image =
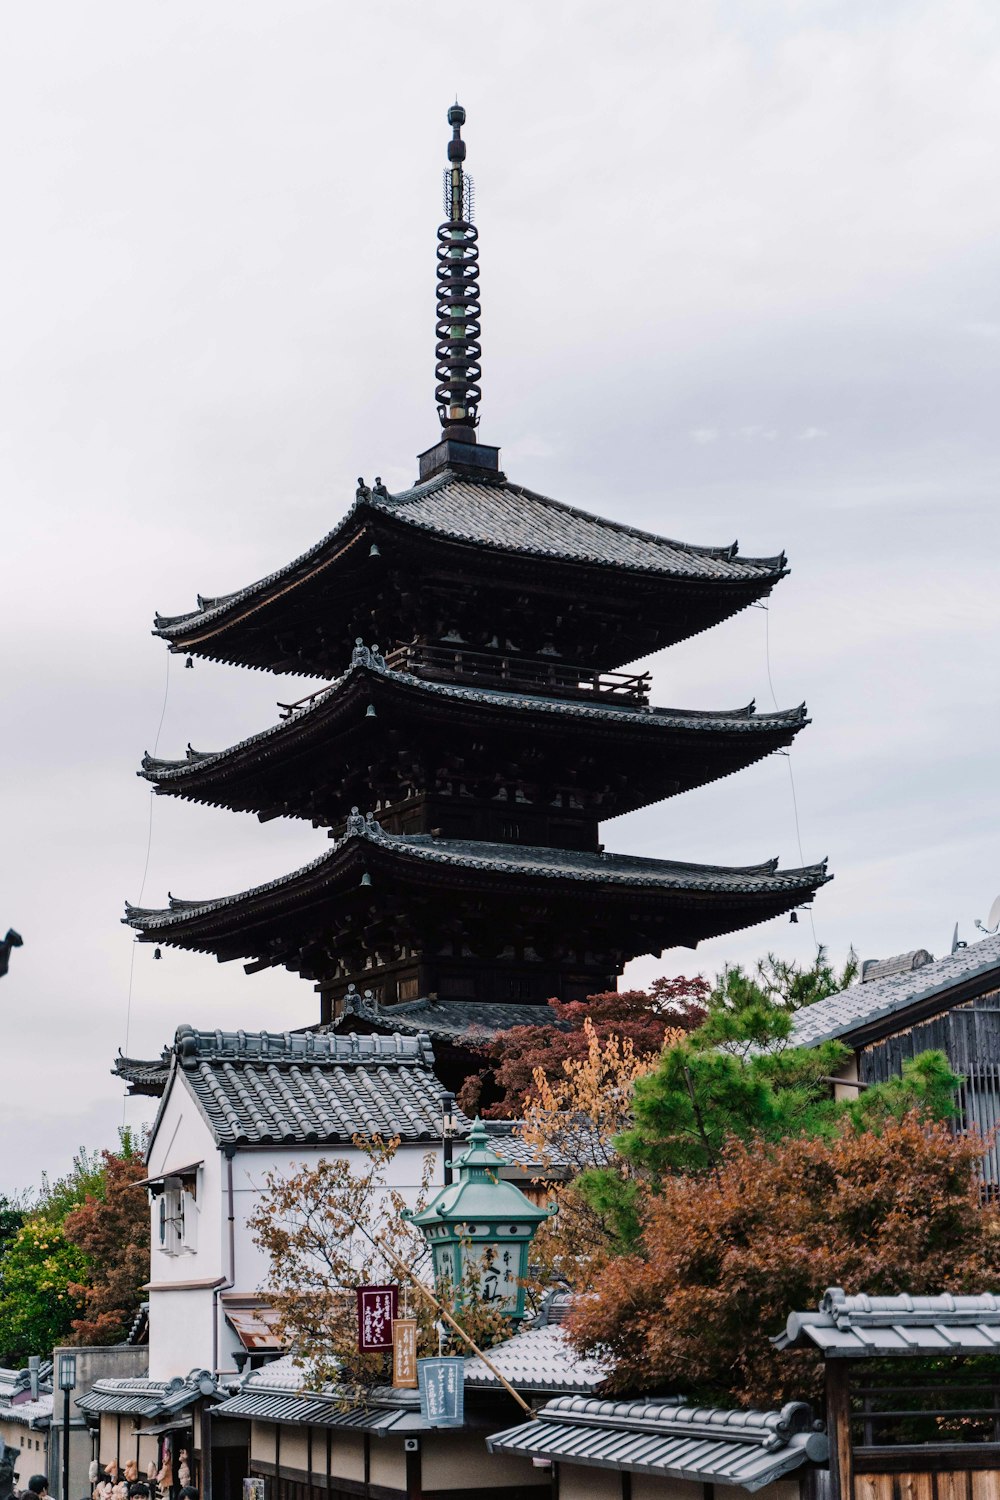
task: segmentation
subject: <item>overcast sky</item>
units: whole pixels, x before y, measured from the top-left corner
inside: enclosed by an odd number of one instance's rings
[[[173,658],[148,635],[154,608],[171,614],[272,571],[324,534],[350,505],[357,473],[403,488],[438,429],[433,402],[434,257],[450,100],[462,98],[481,240],[484,367],[481,438],[501,445],[508,475],[559,499],[684,540],[789,554],[792,571],[769,603],[654,659],[654,701],[688,707],[773,706],[764,639],[779,704],[807,701],[813,721],[792,752],[804,860],[829,856],[836,879],[815,902],[815,935],[836,955],[948,950],[955,921],[967,939],[1000,890],[998,847],[998,479],[1000,14],[994,0],[849,5],[806,0],[433,3],[315,0],[46,0],[5,8],[0,58],[4,223],[0,241],[3,708],[0,921],[25,935],[0,986],[4,1015],[4,1189],[65,1168],[74,1147],[112,1142],[124,1106],[108,1070],[119,1046],[154,1056],[179,1024],[282,1029],[318,1015],[308,983],[166,950],[160,963],[119,924],[124,898],[213,897],[275,876],[324,851],[322,833],[157,799],[144,886],[151,794],[133,773],[145,748],[162,754],[221,747],[272,722],[276,703],[314,684]],[[609,850],[711,862],[800,861],[786,758],[774,757],[735,778],[604,826]],[[769,950],[808,960],[813,933],[784,921],[632,966],[628,978],[715,969]]]

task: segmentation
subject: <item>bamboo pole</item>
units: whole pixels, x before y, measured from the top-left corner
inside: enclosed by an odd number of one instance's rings
[[[435,1295],[395,1253],[381,1236],[375,1236],[375,1243],[398,1272],[402,1272],[416,1288],[437,1310],[441,1316],[461,1338],[530,1418],[535,1419],[537,1414],[452,1316]]]

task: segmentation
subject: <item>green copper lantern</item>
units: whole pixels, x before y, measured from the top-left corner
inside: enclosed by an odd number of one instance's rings
[[[506,1161],[491,1148],[485,1126],[477,1119],[470,1133],[468,1150],[457,1160],[458,1180],[440,1190],[427,1207],[416,1213],[405,1209],[402,1216],[420,1228],[431,1249],[436,1283],[458,1288],[457,1297],[471,1266],[483,1301],[495,1304],[506,1317],[516,1320],[524,1316],[525,1289],[520,1283],[527,1274],[529,1247],[539,1225],[558,1211],[554,1205],[542,1209],[533,1204],[515,1184],[498,1176]]]

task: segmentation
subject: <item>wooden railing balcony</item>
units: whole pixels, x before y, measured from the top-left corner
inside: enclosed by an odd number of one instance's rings
[[[650,674],[603,673],[567,664],[559,660],[477,652],[465,648],[412,642],[398,645],[386,654],[386,664],[390,669],[436,680],[495,688],[504,688],[547,696],[648,704],[651,679]]]

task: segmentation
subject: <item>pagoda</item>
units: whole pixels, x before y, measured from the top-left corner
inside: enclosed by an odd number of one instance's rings
[[[825,864],[779,871],[775,860],[737,869],[607,853],[600,839],[602,822],[728,775],[788,745],[806,722],[804,707],[758,715],[752,703],[723,712],[653,707],[648,675],[627,665],[706,629],[765,597],[787,571],[785,557],[743,558],[735,546],[696,547],[604,519],[529,490],[500,470],[500,449],[478,442],[481,366],[478,248],[461,130],[466,112],[455,104],[437,252],[437,442],[420,455],[417,481],[401,494],[359,480],[353,505],[340,524],[302,556],[234,594],[201,598],[187,615],[155,618],[155,633],[173,652],[281,674],[319,676],[328,685],[282,705],[277,723],[230,748],[168,760],[144,757],[141,772],[157,793],[272,818],[308,819],[332,841],[314,862],[259,887],[205,902],[171,899],[167,909],[126,908],[126,919],[142,940],[244,961],[248,973],[279,965],[312,982],[320,996],[320,1023],[333,1023],[347,1009],[399,1023],[433,1011],[442,1035],[522,1021],[552,996],[571,1001],[614,988],[627,961],[759,923],[808,902],[827,877]]]

